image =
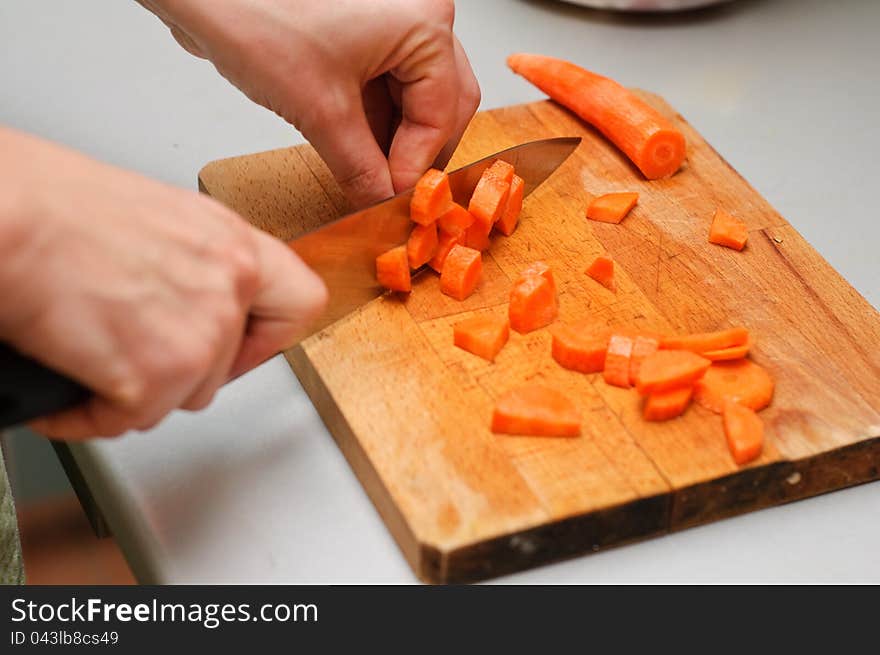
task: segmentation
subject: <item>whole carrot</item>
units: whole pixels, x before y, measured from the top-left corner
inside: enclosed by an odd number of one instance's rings
[[[686,150],[684,135],[662,115],[624,87],[615,81],[584,69],[567,61],[540,55],[519,53],[508,56],[507,63],[510,68],[599,130],[629,157],[649,180],[666,177],[676,172],[684,161]]]

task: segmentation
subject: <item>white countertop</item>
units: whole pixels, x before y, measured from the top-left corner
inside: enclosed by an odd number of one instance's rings
[[[459,0],[456,25],[482,86],[484,109],[532,100],[541,94],[505,69],[505,56],[514,51],[534,51],[572,59],[631,85],[659,92],[676,108],[876,307],[880,306],[880,223],[876,211],[880,105],[880,3],[871,0],[834,3],[821,0],[738,0],[718,10],[688,16],[626,19],[545,0]],[[209,409],[197,415],[177,413],[152,432],[77,446],[74,453],[137,576],[146,583],[408,583],[417,581],[284,360],[278,357],[224,389]],[[302,142],[300,136],[269,112],[251,104],[207,65],[181,51],[161,24],[133,2],[114,0],[4,0],[0,5],[0,122],[71,145],[96,157],[192,189],[199,169],[208,160]],[[880,582],[880,484],[870,484],[505,577],[502,582]]]

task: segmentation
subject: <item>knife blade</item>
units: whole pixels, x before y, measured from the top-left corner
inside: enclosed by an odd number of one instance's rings
[[[311,327],[312,335],[385,292],[376,282],[375,263],[377,255],[406,242],[412,224],[409,217],[409,206],[413,190],[408,190],[389,199],[331,222],[289,242],[289,246],[324,280],[329,292],[328,307]],[[581,141],[580,137],[559,137],[524,143],[493,154],[449,173],[449,180],[454,200],[465,206],[485,169],[498,159],[511,163],[525,183],[524,196],[528,196],[564,162]]]
[[[310,329],[313,334],[383,293],[375,278],[375,258],[383,252],[406,242],[410,230],[409,205],[412,194],[409,190],[370,207],[333,221],[290,242],[289,246],[324,279],[329,291],[328,308]],[[91,392],[77,382],[0,343],[0,429],[68,408],[86,400]],[[580,137],[565,137],[534,141],[503,150],[450,173],[449,178],[454,200],[465,205],[484,170],[498,158],[513,165],[525,182],[524,195],[529,195],[561,165],[580,143]]]

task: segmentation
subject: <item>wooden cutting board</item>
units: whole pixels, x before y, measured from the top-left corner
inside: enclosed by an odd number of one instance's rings
[[[553,136],[581,135],[584,140],[572,157],[525,202],[519,229],[509,238],[498,238],[484,257],[484,279],[479,290],[462,304],[440,294],[435,274],[419,275],[408,298],[382,296],[286,353],[288,360],[419,578],[433,583],[476,580],[868,481],[880,475],[880,316],[708,143],[658,96],[642,95],[683,129],[688,141],[688,164],[671,179],[647,182],[612,145],[561,107],[546,101],[478,113],[451,163],[452,168],[524,141]],[[682,418],[656,425],[642,421],[637,393],[605,385],[601,378],[563,370],[551,358],[548,331],[514,335],[493,365],[452,346],[452,323],[481,310],[504,315],[511,282],[519,270],[539,258],[551,264],[560,290],[560,320],[573,321],[590,318],[610,326],[641,326],[670,333],[700,331],[736,325],[749,326],[756,340],[751,357],[771,371],[777,382],[775,399],[765,412],[766,446],[759,461],[739,469],[728,454],[720,417],[694,405]],[[284,240],[346,212],[346,203],[325,166],[310,147],[302,146],[213,162],[200,171],[200,188]],[[563,391],[576,401],[585,416],[583,437],[575,439],[495,436],[488,428],[494,398],[527,380],[540,380]],[[619,226],[584,220],[584,209],[594,194],[638,190],[640,203]],[[707,243],[709,223],[718,205],[746,221],[751,234],[745,251],[738,252]],[[618,262],[616,295],[583,275],[588,262],[606,251]]]

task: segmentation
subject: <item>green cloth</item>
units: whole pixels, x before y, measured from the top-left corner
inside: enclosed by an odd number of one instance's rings
[[[16,515],[13,502],[12,491],[8,479],[3,459],[2,450],[0,448],[0,585],[24,584],[24,575]]]

